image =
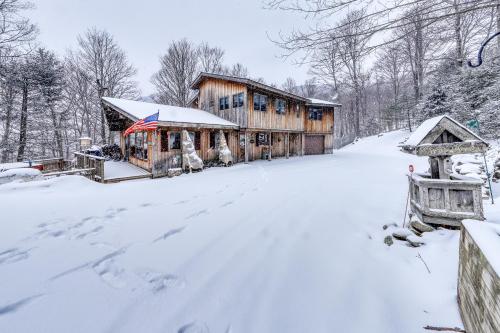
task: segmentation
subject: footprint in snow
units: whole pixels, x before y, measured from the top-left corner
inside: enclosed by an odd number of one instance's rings
[[[93,269],[99,276],[102,280],[104,282],[110,286],[117,289],[123,288],[127,285],[124,278],[125,270],[116,266],[113,258],[110,258],[99,262],[93,265]]]
[[[229,202],[226,202],[219,207],[223,208],[233,204],[235,202],[231,201],[227,201]]]
[[[18,262],[29,258],[29,256],[31,249],[25,250],[21,250],[17,248],[12,248],[1,252],[0,253],[0,264],[6,264]]]
[[[161,236],[155,239],[153,242],[157,242],[158,241],[167,239],[167,238],[183,231],[186,227],[184,225],[183,227],[172,229],[168,231]]]
[[[208,210],[206,209],[202,209],[204,210],[201,210],[192,214],[187,217],[186,216],[186,220],[194,218],[199,216],[202,215],[208,214]]]
[[[193,322],[179,328],[177,332],[178,333],[208,333],[210,332],[206,324],[204,323]]]
[[[146,282],[148,286],[152,291],[153,293],[157,293],[163,290],[174,288],[183,288],[186,284],[184,280],[177,276],[173,274],[165,274],[146,270],[137,274]]]
[[[42,294],[37,294],[39,295],[34,295],[17,301],[6,305],[0,305],[0,316],[15,312],[23,307],[27,305],[36,299],[44,295]]]

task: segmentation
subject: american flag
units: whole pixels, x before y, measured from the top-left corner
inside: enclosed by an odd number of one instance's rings
[[[136,122],[124,132],[124,136],[127,136],[132,133],[137,131],[141,131],[156,130],[158,126],[159,111],[157,113],[149,116]]]

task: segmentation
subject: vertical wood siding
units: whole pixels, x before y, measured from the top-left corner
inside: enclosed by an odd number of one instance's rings
[[[462,318],[466,331],[472,333],[496,333],[500,332],[500,278],[493,268],[464,225],[462,225],[461,233],[458,284],[458,296],[459,306]]]
[[[199,108],[216,115],[224,119],[232,122],[242,127],[247,127],[247,115],[248,103],[246,103],[241,107],[233,108],[233,95],[243,93],[246,95],[247,89],[245,85],[238,83],[229,82],[221,80],[207,79],[200,84],[199,91]],[[219,98],[229,96],[229,109],[223,110],[219,110]],[[244,101],[247,101],[246,96],[244,96]],[[211,107],[211,102],[213,103]]]
[[[267,110],[265,111],[254,110],[253,97],[255,91],[250,91],[247,93],[248,117],[248,128],[253,128],[275,130],[304,131],[305,104],[303,102],[299,102],[284,98],[273,96],[265,92],[256,92],[267,96]],[[280,114],[276,112],[276,107],[275,102],[277,98],[284,99],[286,102],[285,114]],[[296,111],[296,105],[299,104],[299,112]]]

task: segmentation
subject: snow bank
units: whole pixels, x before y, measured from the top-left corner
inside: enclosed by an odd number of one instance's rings
[[[10,169],[6,171],[0,172],[0,185],[15,181],[25,182],[42,179],[42,174],[39,170],[31,168],[18,168],[16,169]]]

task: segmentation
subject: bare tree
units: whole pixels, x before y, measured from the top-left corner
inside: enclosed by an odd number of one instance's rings
[[[157,91],[155,98],[158,103],[169,104],[186,107],[193,96],[190,86],[197,74],[198,70],[197,48],[185,38],[181,40],[172,42],[169,46],[167,52],[159,58],[161,67],[159,71],[153,75],[152,82],[155,86]]]
[[[75,70],[81,78],[86,78],[92,86],[92,90],[87,98],[91,98],[95,109],[100,115],[100,134],[102,142],[106,142],[106,122],[104,110],[101,106],[101,99],[104,95],[120,98],[137,98],[139,95],[137,84],[133,79],[137,71],[129,62],[125,53],[118,45],[111,34],[104,30],[98,30],[94,28],[89,30],[83,35],[78,36],[78,49],[74,52],[69,52],[67,59],[70,64],[67,68]]]
[[[288,77],[283,84],[282,83],[281,89],[290,93],[296,94],[298,93],[298,89],[296,81],[293,78],[289,77]]]
[[[224,56],[224,52],[221,48],[213,47],[209,46],[208,43],[204,42],[198,48],[198,53],[200,69],[202,72],[215,73],[221,73],[224,71],[223,60]]]
[[[33,7],[32,2],[24,0],[0,0],[0,57],[13,54],[8,52],[14,50],[31,41],[36,37],[37,29],[35,25],[27,18],[21,15],[22,12]]]
[[[249,73],[247,68],[242,64],[240,63],[236,63],[229,69],[225,72],[229,75],[237,77],[247,78],[249,77]]]
[[[318,91],[317,82],[316,83],[316,78],[312,78],[307,80],[306,80],[302,86],[300,87],[301,93],[302,96],[310,98],[314,98],[316,95]]]

